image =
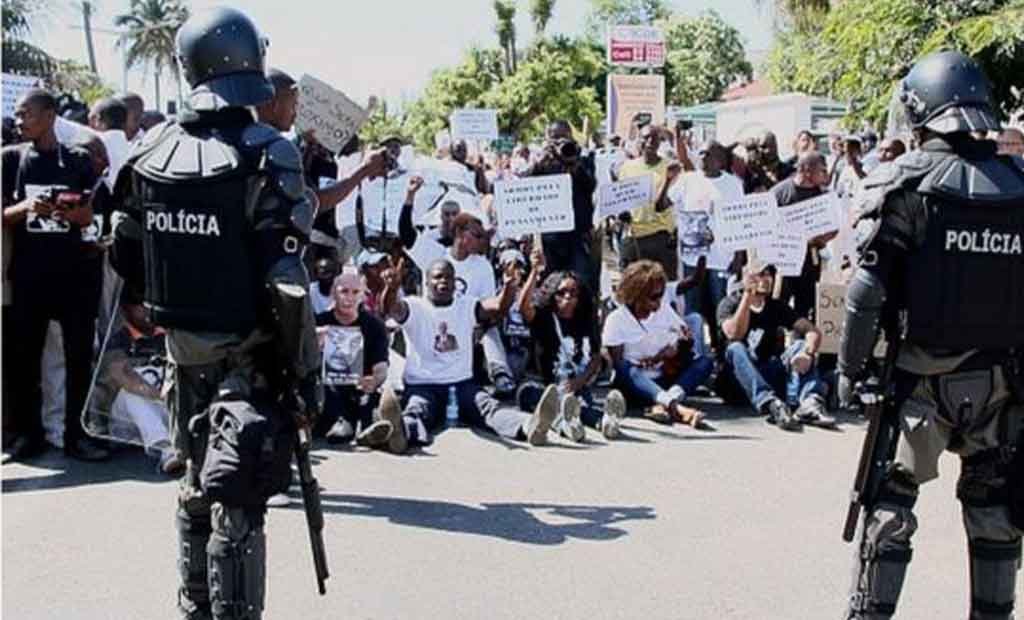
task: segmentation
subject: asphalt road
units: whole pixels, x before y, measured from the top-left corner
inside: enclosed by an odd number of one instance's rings
[[[839,431],[783,432],[737,410],[712,408],[713,433],[631,419],[626,424],[627,438],[608,444],[591,431],[585,446],[559,441],[542,449],[508,443],[461,428],[441,434],[435,444],[417,455],[401,457],[358,449],[318,449],[316,472],[324,488],[327,550],[332,573],[326,597],[317,596],[300,500],[269,513],[267,618],[676,618],[799,619],[840,618],[845,598],[853,549],[841,541],[840,529],[864,427],[847,418]],[[131,449],[105,464],[70,463],[55,451],[31,466],[13,464],[2,467],[3,617],[9,620],[174,618],[176,578],[173,519],[176,485],[155,473],[153,463]],[[949,455],[942,460],[942,479],[926,486],[918,503],[920,528],[899,618],[965,618],[968,596],[965,542],[954,492],[958,463]],[[1024,600],[1024,588],[1018,580],[1018,598]]]

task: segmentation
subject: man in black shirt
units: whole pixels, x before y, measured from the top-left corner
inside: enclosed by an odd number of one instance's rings
[[[11,458],[26,459],[41,453],[45,447],[41,417],[40,360],[49,320],[59,321],[63,333],[67,380],[64,441],[66,455],[85,460],[107,459],[108,452],[86,438],[79,419],[89,386],[97,308],[102,277],[101,263],[93,245],[82,239],[94,219],[88,194],[97,179],[89,153],[58,144],[53,128],[57,109],[56,99],[46,91],[35,89],[25,94],[18,102],[15,114],[21,133],[30,142],[3,149],[3,224],[13,232],[11,265],[8,273],[12,282],[13,326],[17,364],[13,369],[14,405],[18,411],[15,421],[18,436],[10,446]]]
[[[390,422],[383,420],[373,422],[372,417],[380,399],[379,390],[388,374],[388,336],[382,320],[367,312],[360,306],[364,295],[364,287],[360,276],[351,272],[344,272],[335,279],[333,286],[334,308],[316,315],[317,332],[321,342],[323,383],[325,387],[325,400],[321,428],[330,427],[325,434],[329,444],[347,443],[355,434],[357,425],[362,427],[356,440],[361,446],[380,446],[389,439],[393,429]]]
[[[798,430],[803,422],[830,427],[836,422],[826,413],[825,402],[826,386],[819,378],[815,363],[821,335],[817,327],[805,318],[801,318],[787,305],[770,297],[775,274],[774,267],[764,265],[755,259],[744,268],[743,288],[722,300],[718,310],[718,320],[729,343],[726,349],[723,374],[726,381],[730,379],[742,389],[748,401],[759,414],[767,415],[769,421],[786,430]],[[788,348],[784,347],[781,329],[792,330],[798,336]],[[794,416],[790,406],[797,408]]]
[[[819,251],[839,233],[837,231],[817,236],[808,241],[802,272],[798,277],[783,277],[781,299],[787,306],[792,298],[794,309],[799,317],[812,318],[811,313],[815,305],[816,285],[820,278],[821,269]],[[824,193],[828,182],[827,162],[824,156],[817,152],[802,154],[798,160],[795,174],[774,186],[771,191],[775,194],[778,206],[782,208],[816,197]]]

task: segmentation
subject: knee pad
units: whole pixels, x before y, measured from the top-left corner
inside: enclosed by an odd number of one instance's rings
[[[896,608],[908,565],[912,557],[911,539],[917,528],[917,522],[912,511],[916,498],[916,486],[907,487],[899,472],[891,472],[884,483],[877,500],[866,517],[857,558],[854,584],[850,599],[850,618],[869,618],[888,617],[895,613]]]
[[[1021,560],[1021,538],[1005,542],[981,538],[969,539],[971,594],[971,620],[1002,620],[1011,618],[1014,607],[1016,576]]]
[[[211,523],[208,508],[204,511],[198,503],[187,504],[183,501],[177,510],[176,519],[179,546],[178,555],[178,567],[180,579],[178,598],[178,607],[183,617],[192,620],[203,620],[211,618],[207,565],[207,546],[211,533]]]
[[[229,508],[217,503],[212,508],[212,531],[207,549],[210,590],[210,602],[214,618],[218,620],[260,620],[264,606],[265,582],[265,536],[261,517],[243,508]]]

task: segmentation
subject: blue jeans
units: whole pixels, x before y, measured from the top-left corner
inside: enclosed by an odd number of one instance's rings
[[[662,376],[653,379],[641,367],[623,359],[615,365],[615,383],[617,388],[621,390],[631,406],[647,406],[659,402],[657,398],[674,385],[680,387],[685,395],[690,394],[699,386],[705,383],[709,378],[714,366],[712,359],[705,356],[696,356],[676,377]]]
[[[805,344],[803,339],[792,343],[780,357],[772,357],[766,360],[756,360],[745,343],[736,341],[729,344],[725,352],[726,370],[732,373],[756,412],[760,412],[762,406],[775,397],[783,400],[791,407],[795,407],[806,398],[815,395],[824,398],[827,393],[827,387],[820,378],[816,364],[802,375],[788,369],[790,360],[803,350]]]
[[[460,424],[485,428],[501,436],[513,439],[524,439],[523,426],[530,416],[517,409],[504,407],[470,378],[454,384],[438,384],[406,385],[404,394],[402,415],[407,437],[415,445],[426,445],[432,441],[432,434],[444,426],[450,387],[455,387]]]

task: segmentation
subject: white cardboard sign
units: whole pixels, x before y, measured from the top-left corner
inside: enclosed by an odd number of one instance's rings
[[[477,141],[485,141],[489,142],[498,138],[497,111],[492,109],[461,109],[453,112],[450,118],[451,134],[452,140],[462,139],[470,142]]]
[[[780,231],[781,223],[775,195],[770,192],[745,195],[742,199],[717,205],[713,212],[713,229],[715,233],[715,242],[724,252],[733,252],[743,250],[761,250],[768,249],[772,239]]]
[[[636,177],[632,177],[608,184],[600,185],[599,190],[599,201],[598,210],[601,217],[617,216],[618,214],[648,205],[652,201],[653,191],[653,175],[648,174]]]
[[[2,74],[2,115],[5,117],[13,117],[16,104],[19,98],[30,90],[36,87],[42,83],[41,79],[37,77],[12,74],[6,72]]]
[[[801,231],[807,239],[839,230],[841,221],[840,204],[835,193],[828,192],[819,196],[780,208],[780,211],[786,230]]]
[[[498,217],[498,230],[506,237],[517,237],[530,234],[539,233],[572,231],[575,226],[572,198],[571,175],[561,174],[495,182],[494,203]]]
[[[309,75],[303,75],[298,82],[299,94],[295,126],[299,133],[315,130],[317,140],[332,152],[338,153],[359,130],[368,118],[368,114],[346,96],[329,85]]]
[[[779,275],[790,277],[799,276],[802,272],[807,250],[807,243],[802,233],[792,232],[788,230],[779,230],[766,247],[760,249],[758,256],[763,262],[775,265]]]

